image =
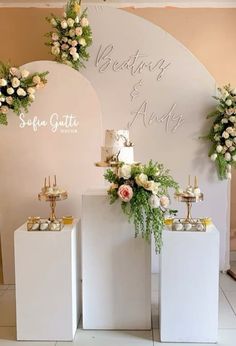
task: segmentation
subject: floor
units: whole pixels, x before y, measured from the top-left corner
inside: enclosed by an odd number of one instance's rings
[[[168,344],[160,343],[158,325],[158,307],[154,300],[158,294],[158,275],[153,275],[153,286],[152,295],[153,299],[152,312],[152,323],[153,329],[150,331],[85,331],[78,329],[74,342],[16,342],[16,330],[15,326],[16,322],[15,311],[15,287],[12,285],[0,285],[0,346],[56,346],[69,346],[73,345],[80,346],[152,346],[165,345],[169,346],[177,344]],[[236,282],[225,274],[220,274],[220,289],[219,312],[219,346],[236,346]],[[187,346],[192,344],[178,344]],[[203,346],[206,344],[200,344]]]

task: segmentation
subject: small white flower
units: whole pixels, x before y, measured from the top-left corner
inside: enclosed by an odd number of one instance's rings
[[[235,88],[231,90],[231,93],[234,95],[236,95],[236,88]]]
[[[4,114],[8,114],[7,113],[9,109],[8,106],[2,106],[0,109],[0,113]]]
[[[68,38],[67,37],[64,37],[63,36],[62,41],[66,43],[68,40]]]
[[[15,67],[11,67],[10,70],[9,69],[11,75],[17,77],[17,78],[21,78],[21,73],[19,69]]]
[[[61,27],[64,29],[68,28],[67,27],[67,21],[66,20],[62,20],[61,23]]]
[[[217,156],[217,154],[215,153],[211,155],[211,160],[214,161],[216,160]]]
[[[13,101],[13,98],[11,96],[7,96],[9,97],[6,97],[6,102],[10,105],[12,105]]]
[[[236,116],[230,116],[229,120],[233,123],[235,123],[236,121]]]
[[[11,82],[13,87],[16,88],[18,88],[20,84],[20,80],[16,77],[14,77]]]
[[[236,145],[236,138],[234,138],[233,141]]]
[[[0,97],[0,102],[5,102],[5,97],[3,96]]]
[[[216,150],[218,153],[222,152],[223,147],[221,145],[217,145]]]
[[[168,197],[164,195],[162,197],[161,195],[160,202],[162,207],[164,208],[168,208],[170,201]]]
[[[214,136],[214,140],[216,141],[220,141],[221,138],[218,134]]]
[[[22,78],[27,78],[29,75],[30,74],[28,70],[24,69],[22,71],[21,69],[21,74]]]
[[[152,194],[149,199],[149,204],[152,209],[157,208],[161,207],[160,206],[160,198],[157,196],[153,194]]]
[[[69,49],[70,54],[73,55],[77,53],[77,49],[74,47],[73,47]]]
[[[233,155],[232,158],[233,161],[236,161],[236,155]]]
[[[79,59],[79,55],[80,54],[76,53],[74,54],[73,55],[73,60],[76,61]]]
[[[77,36],[81,36],[83,31],[82,32],[82,28],[81,27],[77,27],[75,30],[75,32]]]
[[[80,17],[76,16],[75,21],[75,23],[79,23],[79,18]]]
[[[7,83],[6,79],[2,78],[0,80],[0,86],[6,86],[7,84]]]
[[[131,176],[131,165],[125,164],[123,165],[119,168],[118,175],[120,178],[129,179]]]
[[[8,95],[12,95],[14,93],[14,89],[12,87],[8,87],[10,88],[7,88],[7,93]]]
[[[58,41],[54,41],[53,44],[55,47],[60,47],[60,43]]]
[[[88,26],[89,24],[89,22],[87,18],[85,17],[83,17],[80,21],[81,26],[84,27]]]
[[[52,24],[55,28],[57,26],[57,22],[53,17],[50,22],[51,22],[51,26]]]
[[[75,30],[74,29],[70,29],[69,34],[70,37],[74,37],[75,35]]]
[[[68,39],[68,44],[71,45],[72,41],[72,39]]]
[[[68,56],[68,54],[64,52],[63,52],[61,56],[62,58],[62,60],[66,60]]]
[[[229,149],[230,153],[231,152],[235,151],[235,146],[231,146]]]
[[[234,130],[233,127],[228,127],[226,130],[230,135],[233,131]]]
[[[38,84],[42,81],[41,80],[40,76],[36,75],[33,77],[33,82],[34,84]]]
[[[73,40],[71,43],[72,47],[74,47],[78,45],[78,44],[77,40]]]
[[[228,140],[225,141],[225,145],[229,148],[232,146],[233,142],[232,141],[228,139]]]
[[[232,177],[231,172],[227,172],[226,174],[226,178],[230,180]]]
[[[232,100],[231,99],[227,99],[225,102],[225,103],[227,106],[231,106],[232,104]]]
[[[69,48],[69,45],[68,45],[64,43],[63,45],[62,43],[61,49],[65,51],[66,50]]]
[[[223,118],[221,121],[222,124],[224,124],[228,123],[228,119],[227,118]]]
[[[219,130],[218,129],[220,128],[220,125],[219,124],[215,124],[214,126],[214,130],[215,132]]]
[[[224,156],[226,161],[230,161],[231,159],[231,154],[228,152],[226,152],[225,155],[226,156]]]
[[[224,89],[222,92],[222,99],[225,100],[229,95],[228,91]]]
[[[229,137],[229,133],[225,131],[224,131],[222,135],[223,138],[228,139]]]
[[[56,46],[54,46],[51,48],[51,52],[53,55],[57,55],[56,56],[60,54],[60,48]]]
[[[29,97],[29,99],[31,102],[35,100],[35,95],[34,94],[30,94]]]
[[[74,20],[72,18],[68,18],[67,21],[67,23],[69,27],[73,27],[74,23]]]
[[[18,88],[17,91],[17,95],[20,96],[26,96],[26,93],[24,89],[22,88]]]
[[[57,33],[53,32],[51,36],[53,41],[58,41],[59,37]]]
[[[35,88],[31,87],[30,86],[27,90],[28,93],[30,94],[34,94],[35,92]]]
[[[234,108],[230,108],[226,110],[226,114],[229,115],[235,114],[234,113],[235,109]]]
[[[85,47],[87,43],[86,42],[84,38],[80,38],[79,40],[79,44],[84,47],[84,45]]]

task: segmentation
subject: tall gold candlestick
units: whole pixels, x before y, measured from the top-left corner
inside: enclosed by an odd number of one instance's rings
[[[194,184],[194,188],[198,188],[198,180],[196,175],[195,177]]]
[[[51,187],[50,179],[50,175],[48,178],[49,183],[49,187]]]
[[[54,175],[54,186],[57,186],[56,175]]]

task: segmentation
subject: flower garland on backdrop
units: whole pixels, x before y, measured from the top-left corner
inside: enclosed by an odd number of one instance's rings
[[[44,87],[47,82],[46,76],[48,72],[37,73],[30,74],[30,72],[23,68],[11,67],[10,64],[5,64],[0,61],[0,125],[7,125],[8,123],[7,114],[11,110],[19,116],[23,109],[27,113],[28,108],[35,99],[35,93],[37,89]]]
[[[208,114],[207,118],[215,118],[210,130],[208,134],[202,138],[208,139],[212,144],[209,152],[209,156],[216,164],[218,175],[221,180],[226,179],[231,179],[231,168],[236,166],[236,88],[231,88],[230,84],[218,89],[219,93],[219,97],[214,97],[218,102],[217,109]]]
[[[92,34],[88,19],[87,18],[87,8],[80,14],[81,6],[81,1],[75,0],[69,0],[66,6],[64,15],[63,19],[52,14],[51,13],[51,17],[46,18],[48,22],[50,22],[54,29],[54,30],[46,34],[49,39],[46,44],[51,48],[51,53],[55,58],[57,62],[63,63],[68,65],[78,70],[80,68],[85,66],[83,62],[89,60],[89,54],[87,49],[92,43]]]
[[[123,212],[128,216],[128,219],[134,223],[135,231],[135,236],[136,238],[139,234],[148,241],[150,241],[152,233],[154,235],[156,251],[160,251],[162,243],[162,231],[164,227],[165,215],[168,214],[174,214],[178,211],[169,209],[169,205],[170,201],[168,191],[169,188],[178,189],[178,185],[170,175],[168,170],[166,170],[162,164],[154,163],[151,160],[147,165],[127,164],[122,164],[116,172],[109,168],[104,175],[105,179],[112,184],[111,185],[108,191],[108,195],[110,198],[110,203],[112,204],[118,199],[120,199]]]

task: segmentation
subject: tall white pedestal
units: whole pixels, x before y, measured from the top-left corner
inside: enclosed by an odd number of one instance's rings
[[[127,217],[123,214],[119,201],[111,206],[105,192],[97,191],[93,191],[83,195],[82,207],[83,211],[82,218],[82,259],[83,315],[83,328],[88,329],[132,329],[134,330],[151,328],[151,250],[150,245],[142,238],[134,239],[134,226],[128,222]]]
[[[65,340],[69,341],[73,340],[77,328],[80,311],[79,297],[81,293],[79,280],[80,276],[79,246],[80,240],[79,224],[76,220],[73,225],[66,225],[61,232],[27,232],[25,224],[16,231],[14,240],[15,250],[16,296],[17,328],[17,340]]]
[[[166,229],[163,233],[163,245],[161,253],[160,301],[160,331],[161,341],[166,342],[206,342],[213,343],[217,342],[218,324],[218,302],[219,280],[219,231],[213,226],[207,228],[207,232],[174,232]]]

